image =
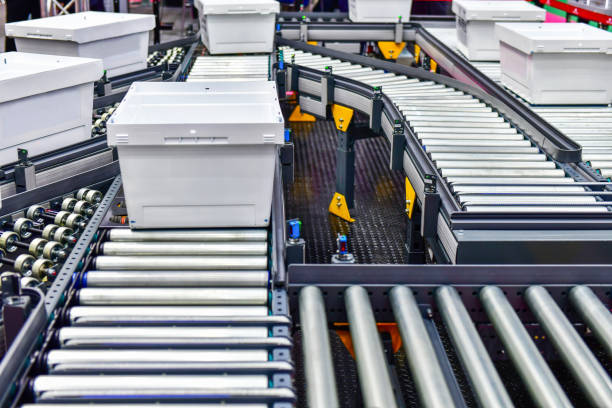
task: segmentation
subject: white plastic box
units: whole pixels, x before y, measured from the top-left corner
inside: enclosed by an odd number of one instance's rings
[[[80,13],[49,17],[6,24],[6,36],[15,37],[17,50],[23,52],[70,56],[75,56],[102,59],[108,78],[147,68],[146,61],[148,52],[149,32],[155,25],[154,15],[129,14],[98,12],[89,11]]]
[[[495,22],[541,22],[545,20],[546,10],[523,1],[493,1],[453,0],[452,9],[456,15],[457,47],[468,59],[475,61],[499,61],[499,42],[495,35]]]
[[[349,19],[354,22],[387,22],[396,23],[400,21],[405,22],[409,21],[411,13],[412,4],[412,0],[349,0]]]
[[[273,51],[273,45],[276,15],[280,9],[279,2],[270,0],[196,0],[196,6],[200,13],[200,28],[202,41],[207,48],[210,54],[255,53],[269,53]]]
[[[284,123],[274,82],[266,81],[226,82],[170,83],[134,83],[107,124],[109,145],[117,147],[130,224],[132,229],[169,228],[246,227],[269,225],[277,145],[284,143]]]
[[[581,23],[519,24],[507,23],[497,25],[496,32],[501,44],[501,80],[504,85],[532,104],[609,104],[612,100],[612,33]]]
[[[17,160],[17,148],[27,149],[31,157],[87,139],[91,137],[91,121],[93,105],[93,82],[102,76],[103,69],[101,60],[12,52],[0,54],[0,166]]]

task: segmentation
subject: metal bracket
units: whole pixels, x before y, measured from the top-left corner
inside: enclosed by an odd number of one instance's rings
[[[401,43],[403,40],[403,23],[399,22],[395,24],[394,31],[394,39],[395,43]]]
[[[330,66],[325,68],[325,75],[321,77],[321,103],[326,107],[332,105],[334,102],[334,78],[332,72],[332,67]]]
[[[36,182],[35,167],[29,159],[27,150],[25,149],[17,148],[19,162],[14,169],[14,175],[16,190],[17,193],[21,193],[36,188]]]
[[[440,197],[437,191],[436,183],[437,179],[435,175],[425,174],[424,177],[424,189],[425,193],[423,201],[422,210],[421,235],[425,238],[434,238],[437,233],[437,226],[440,201]]]
[[[380,41],[379,40],[378,46],[385,59],[390,60],[396,60],[399,56],[407,44],[404,42]]]
[[[404,170],[403,161],[406,144],[406,140],[404,132],[404,126],[402,120],[395,120],[395,123],[393,125],[393,131],[391,143],[391,147],[390,168],[393,170]]]
[[[379,87],[375,87],[373,96],[372,101],[372,109],[370,115],[370,127],[373,133],[378,134],[380,133],[382,124],[382,114],[383,108],[382,93],[382,89]]]
[[[299,35],[300,41],[307,42],[308,42],[308,26],[303,20],[301,21],[300,22],[300,30]]]
[[[344,132],[347,131],[351,123],[354,113],[353,109],[336,104],[333,104],[331,110],[332,114],[337,130]]]
[[[345,196],[339,193],[335,193],[332,199],[328,209],[330,213],[335,215],[349,222],[353,222],[356,220],[353,218],[351,218],[348,206],[346,200]]]
[[[405,180],[406,198],[406,212],[409,219],[412,219],[413,212],[415,205],[416,197],[416,193],[408,178],[406,176]]]

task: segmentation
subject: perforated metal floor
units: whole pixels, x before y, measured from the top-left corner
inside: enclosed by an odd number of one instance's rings
[[[404,180],[401,173],[388,170],[389,149],[383,137],[359,140],[355,144],[356,157],[355,182],[355,210],[350,214],[357,221],[350,223],[328,213],[328,207],[335,191],[335,173],[337,137],[333,121],[318,121],[314,123],[288,123],[293,132],[293,141],[295,145],[295,182],[285,189],[286,215],[290,218],[300,218],[303,223],[303,236],[306,241],[306,263],[330,263],[332,254],[336,251],[336,238],[338,233],[347,234],[349,242],[349,250],[355,255],[357,263],[406,263],[404,247],[406,229]]]

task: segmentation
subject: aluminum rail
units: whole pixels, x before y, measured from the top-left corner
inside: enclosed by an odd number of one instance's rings
[[[538,406],[554,408],[561,407],[571,408],[573,406],[561,387],[517,315],[505,296],[502,290],[494,286],[486,286],[480,292],[480,298],[490,320],[493,324],[507,351],[531,396]]]
[[[449,286],[443,286],[436,290],[436,298],[440,313],[447,328],[454,345],[469,376],[479,402],[483,407],[510,407],[514,406],[493,364],[463,303],[456,290]]]
[[[346,310],[353,344],[361,388],[364,399],[364,407],[369,408],[385,407],[389,408],[398,407],[395,397],[385,357],[367,291],[363,288],[358,286],[348,287],[345,293]]]
[[[317,407],[336,408],[340,407],[336,386],[332,356],[330,345],[324,302],[321,292],[318,288],[313,286],[303,288],[300,292],[300,300],[299,304],[303,349],[306,384],[306,391],[308,406],[313,408]]]
[[[578,311],[589,327],[594,333],[600,342],[605,348],[609,356],[612,356],[612,315],[609,309],[604,306],[591,289],[586,286],[576,286],[570,290],[569,297],[575,309]]]
[[[525,299],[530,309],[536,318],[541,324],[563,360],[573,374],[575,379],[595,407],[607,407],[612,406],[612,380],[584,342],[545,288],[538,286],[531,286],[525,292]]]
[[[397,286],[390,291],[390,299],[395,318],[398,324],[404,347],[412,373],[419,373],[414,379],[420,399],[424,407],[453,407],[454,403],[446,380],[425,326],[418,306],[411,290],[404,286]]]

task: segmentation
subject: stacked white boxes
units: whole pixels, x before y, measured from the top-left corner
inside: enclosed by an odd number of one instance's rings
[[[358,22],[387,22],[396,23],[401,21],[406,23],[410,19],[412,4],[412,0],[349,0],[349,17],[351,21]]]
[[[15,38],[17,50],[23,52],[82,57],[102,59],[108,78],[144,69],[148,66],[146,61],[148,53],[149,32],[155,25],[155,19],[153,15],[110,13],[90,11],[79,13],[49,17],[6,24],[6,35]]]
[[[108,144],[117,147],[130,224],[133,229],[164,228],[252,227],[269,225],[275,161],[277,156],[277,145],[284,143],[284,123],[274,82],[252,81],[226,82],[155,83],[134,83],[117,110],[108,122]]]
[[[28,149],[30,156],[38,155],[91,138],[91,118],[93,106],[93,82],[101,78],[103,73],[102,62],[95,59],[66,57],[15,52],[0,53],[0,165],[17,161],[17,148]]]
[[[499,61],[499,42],[495,35],[495,22],[541,22],[545,20],[546,10],[523,1],[489,1],[467,0],[453,0],[452,9],[456,16],[456,26],[458,42],[456,47],[469,59],[475,61]]]
[[[255,53],[269,53],[273,51],[273,46],[276,15],[281,10],[278,1],[266,0],[196,0],[195,4],[200,14],[200,28],[202,41],[207,48],[210,54]]]
[[[612,33],[584,24],[565,23],[545,24],[520,24],[508,23],[497,25],[496,32],[501,44],[501,78],[504,85],[532,104],[608,104],[612,102]]]

